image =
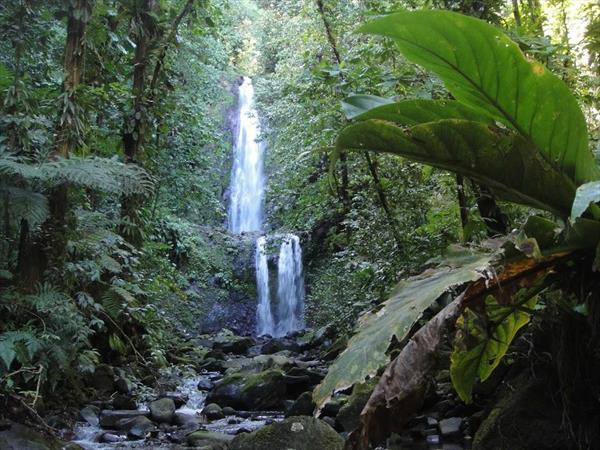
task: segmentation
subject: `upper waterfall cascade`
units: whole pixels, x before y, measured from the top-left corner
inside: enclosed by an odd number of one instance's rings
[[[239,88],[239,130],[234,150],[234,159],[231,176],[231,199],[229,213],[229,230],[235,233],[261,231],[263,220],[263,210],[265,183],[263,171],[264,159],[264,145],[257,141],[260,131],[258,119],[254,104],[254,89],[250,78],[245,77]]]
[[[239,88],[239,130],[234,149],[234,158],[231,176],[231,192],[228,222],[229,230],[234,233],[253,232],[262,232],[265,189],[264,166],[264,145],[257,140],[260,133],[260,125],[254,105],[254,89],[250,78],[245,77]],[[255,261],[257,289],[257,335],[283,336],[304,327],[303,313],[305,292],[303,275],[301,246],[298,236],[290,234],[284,237],[281,244],[278,262],[277,299],[276,318],[271,307],[271,292],[269,280],[267,238],[263,235],[256,240]]]

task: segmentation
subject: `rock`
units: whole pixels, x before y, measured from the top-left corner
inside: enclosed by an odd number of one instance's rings
[[[321,420],[331,427],[334,428],[335,428],[336,424],[336,422],[334,418],[329,416],[325,416],[321,418]]]
[[[439,426],[440,432],[443,437],[456,436],[460,434],[460,430],[463,419],[458,417],[452,417],[450,418],[444,419],[439,422]]]
[[[113,367],[109,366],[105,364],[101,364],[96,367],[94,374],[91,377],[91,385],[95,388],[100,391],[109,393],[114,392],[115,384],[115,375]]]
[[[99,423],[102,428],[114,429],[118,426],[119,422],[123,419],[128,419],[140,416],[146,416],[149,414],[145,411],[133,410],[103,410],[100,414],[99,419]]]
[[[176,408],[175,403],[173,399],[165,397],[154,401],[149,404],[150,414],[151,418],[155,421],[159,423],[170,423],[173,421]]]
[[[179,444],[186,442],[187,436],[192,433],[201,429],[200,423],[189,422],[183,426],[179,429],[171,433],[168,437],[170,441]]]
[[[221,350],[222,352],[227,353],[238,355],[244,354],[253,344],[254,346],[254,340],[250,337],[230,336],[226,336],[222,335],[218,336],[214,343],[213,347],[213,351],[217,350]]]
[[[199,381],[197,386],[198,390],[207,391],[211,390],[214,386],[214,384],[210,379],[206,378],[201,378]]]
[[[328,347],[326,352],[323,356],[323,359],[327,361],[333,361],[347,346],[348,341],[346,337],[344,337],[337,340],[329,347]]]
[[[210,403],[203,408],[202,413],[202,414],[206,416],[207,419],[212,420],[216,420],[223,419],[225,416],[220,406],[214,403]]]
[[[355,385],[350,396],[345,404],[341,406],[336,417],[336,421],[344,431],[350,432],[356,429],[360,422],[360,413],[366,404],[378,381],[378,378],[374,378],[364,383],[360,383]]]
[[[139,439],[144,439],[148,434],[156,429],[154,423],[145,416],[140,416],[130,419],[124,419],[124,422],[119,424],[122,430],[127,432],[128,438],[136,440]]]
[[[44,435],[26,426],[13,422],[9,422],[10,426],[0,432],[0,449],[5,450],[61,450],[65,445],[53,437]]]
[[[120,393],[125,394],[131,394],[134,388],[134,385],[132,381],[127,378],[123,377],[116,379],[115,386],[116,388]]]
[[[222,407],[222,411],[225,416],[229,416],[236,415],[236,411],[234,408],[227,406],[223,408]]]
[[[178,411],[175,411],[174,423],[181,426],[186,426],[189,424],[199,424],[201,419],[196,415]]]
[[[96,406],[88,405],[80,410],[80,417],[89,424],[93,426],[99,426],[99,416],[100,410]]]
[[[179,408],[185,405],[189,399],[189,397],[179,392],[166,392],[162,394],[161,393],[161,397],[168,398],[172,399],[174,401],[176,408]]]
[[[300,395],[286,411],[285,414],[286,417],[295,416],[312,416],[314,410],[316,406],[312,398],[312,391],[307,391]]]
[[[234,408],[246,410],[265,410],[278,409],[282,408],[286,397],[286,388],[285,375],[281,370],[275,369],[270,369],[257,374],[243,374],[239,373],[228,375],[215,384],[214,388],[208,395],[206,399],[207,403],[216,403],[223,406],[230,406]]]
[[[321,373],[314,370],[311,370],[307,368],[297,367],[293,367],[286,372],[287,376],[297,377],[303,377],[307,379],[309,387],[315,386],[321,382],[325,376],[325,375]]]
[[[121,442],[125,440],[125,437],[123,436],[111,433],[103,433],[100,438],[100,443],[117,443]]]
[[[299,353],[301,351],[301,347],[295,340],[287,338],[278,338],[276,339],[272,339],[268,341],[262,346],[261,351],[262,355],[268,355],[273,354],[279,352],[283,350],[287,350],[295,353]]]
[[[529,371],[525,370],[522,374],[513,379],[498,391],[495,403],[486,413],[486,418],[481,424],[473,439],[472,448],[480,450],[521,450],[536,449],[555,450],[572,448],[573,444],[568,435],[562,428],[562,410],[556,406],[548,392],[555,392],[551,389],[558,389],[545,377],[531,377]]]
[[[340,398],[336,398],[338,399],[332,399],[327,402],[323,407],[321,411],[322,415],[325,416],[336,417],[340,410],[342,406],[342,402]]]
[[[301,417],[290,417],[282,422],[271,424],[251,433],[237,435],[230,446],[231,450],[272,450],[279,449],[312,450],[320,449],[327,450],[342,450],[344,446],[344,439],[327,424],[317,418],[305,416]]]
[[[206,370],[210,372],[224,372],[225,370],[224,365],[223,367],[224,361],[215,359],[216,358],[207,358],[199,364],[199,368],[202,369]]]
[[[132,410],[137,409],[137,403],[133,398],[126,395],[120,394],[116,394],[113,398],[111,403],[114,409],[121,410]]]
[[[202,448],[206,447],[212,450],[225,450],[229,448],[229,444],[233,441],[233,436],[221,433],[199,430],[201,431],[196,431],[188,435],[186,441],[189,446],[198,447]]]

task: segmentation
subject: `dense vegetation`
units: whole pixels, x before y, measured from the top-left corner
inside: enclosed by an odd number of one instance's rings
[[[252,331],[243,320],[256,297],[250,240],[225,230],[237,89],[242,74],[253,77],[267,156],[266,229],[272,233],[293,232],[301,236],[304,250],[308,325],[333,331],[339,356],[314,394],[317,414],[333,395],[375,376],[379,381],[346,445],[362,449],[402,430],[427,402],[432,378],[445,369],[461,401],[484,403],[476,389],[496,372],[542,370],[555,390],[566,438],[575,449],[598,446],[598,282],[600,175],[596,164],[600,125],[597,103],[600,75],[600,7],[592,0],[280,0],[17,0],[0,6],[0,415],[47,426],[45,412],[90,401],[89,379],[102,366],[134,367],[139,378],[156,377],[157,370],[190,361],[189,339],[226,328],[243,335]]]

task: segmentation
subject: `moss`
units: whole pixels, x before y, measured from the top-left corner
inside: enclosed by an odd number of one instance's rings
[[[317,449],[342,450],[344,445],[344,440],[328,425],[316,418],[304,416],[293,416],[282,422],[266,426],[252,433],[236,437],[232,443],[231,450],[268,450],[292,448],[296,450],[313,450]]]

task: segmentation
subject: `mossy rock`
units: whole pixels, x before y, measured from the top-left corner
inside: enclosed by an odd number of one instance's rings
[[[201,430],[200,431],[196,431],[188,435],[186,439],[188,445],[194,447],[209,448],[212,450],[225,450],[229,448],[229,443],[233,440],[233,436],[221,433]]]
[[[327,450],[342,450],[344,446],[344,439],[332,428],[322,421],[313,417],[301,416],[294,416],[283,421],[266,426],[252,433],[239,435],[233,440],[230,450],[272,450],[279,449],[312,450],[320,449]]]
[[[481,424],[474,437],[472,450],[561,450],[571,447],[568,437],[561,428],[562,420],[562,412],[559,406],[553,403],[549,395],[547,382],[542,379],[531,379],[528,374],[520,375],[512,384],[512,389],[506,389],[498,395],[499,400],[489,411],[486,418]]]
[[[340,409],[336,417],[337,422],[344,430],[349,432],[355,430],[358,426],[360,422],[360,414],[371,395],[378,381],[378,378],[374,378],[364,383],[360,383],[355,385],[347,401]]]
[[[225,377],[217,383],[206,399],[207,403],[216,403],[222,407],[227,406],[243,410],[257,410],[282,409],[287,390],[284,372],[278,369],[271,369],[255,374],[248,374],[236,373]]]
[[[0,431],[0,449],[5,450],[60,450],[64,448],[65,444],[54,438],[44,435],[29,427],[16,423],[10,421],[10,428]]]

